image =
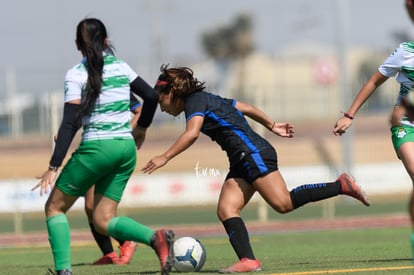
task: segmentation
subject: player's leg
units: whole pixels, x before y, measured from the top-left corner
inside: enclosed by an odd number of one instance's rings
[[[45,205],[46,221],[50,244],[54,260],[55,269],[58,274],[64,272],[67,274],[71,274],[71,262],[70,239],[70,230],[67,218],[65,214],[79,197],[75,196],[69,196],[64,193],[55,186],[52,191]]]
[[[109,236],[98,233],[95,228],[93,221],[93,217],[94,195],[94,185],[88,191],[85,196],[85,212],[87,216],[89,226],[92,234],[96,242],[102,253],[102,257],[97,260],[93,262],[93,265],[118,264],[119,259],[118,255],[114,252],[111,240]]]
[[[286,213],[291,211],[295,208],[291,198],[291,195],[286,186],[286,184],[282,176],[279,171],[274,171],[264,176],[258,178],[254,181],[253,185],[262,197],[273,209],[279,213]]]
[[[101,251],[103,256],[94,262],[93,265],[118,264],[129,264],[135,252],[137,245],[135,242],[131,241],[117,240],[119,244],[120,253],[119,257],[113,249],[111,239],[108,235],[103,235],[97,232],[93,223],[93,216],[94,194],[94,185],[88,191],[85,197],[85,211],[87,215],[90,228],[93,236]]]
[[[254,185],[257,190],[268,204],[276,211],[280,213],[287,213],[308,203],[322,200],[342,194],[354,197],[362,202],[366,205],[369,205],[369,201],[361,189],[349,175],[343,173],[335,182],[327,182],[307,184],[299,186],[289,192],[287,189],[286,184],[279,170],[277,170],[255,180]]]
[[[83,147],[81,144],[76,152],[72,156],[63,169],[57,180],[53,189],[46,203],[45,208],[47,219],[47,227],[49,236],[49,240],[54,258],[55,266],[55,270],[57,274],[72,274],[71,270],[70,239],[70,231],[68,222],[65,214],[77,199],[80,196],[84,196],[91,185],[89,179],[96,178],[92,171],[85,166],[81,159],[81,154],[79,148]]]
[[[152,247],[156,253],[160,262],[162,274],[169,274],[172,268],[174,258],[173,249],[174,234],[172,230],[159,230],[155,231],[142,224],[127,217],[116,217],[116,211],[127,183],[135,167],[136,159],[136,148],[133,140],[128,141],[114,141],[109,142],[101,162],[112,163],[114,158],[120,159],[111,170],[111,173],[104,177],[95,185],[94,203],[94,223],[98,232],[102,234],[107,234],[117,239],[144,243]]]
[[[260,262],[255,257],[251,246],[247,229],[243,221],[240,216],[240,212],[247,203],[248,203],[255,191],[254,187],[241,178],[228,178],[224,183],[221,190],[218,203],[217,212],[218,217],[222,223],[228,235],[231,244],[239,259],[239,261],[233,265],[219,270],[219,273],[233,273],[259,271],[261,268]]]
[[[107,234],[115,238],[122,239],[127,239],[145,244],[151,246],[156,253],[160,261],[162,274],[169,274],[173,263],[173,247],[174,233],[170,230],[154,230],[138,222],[127,217],[116,217],[115,215],[118,204],[115,200],[110,199],[99,194],[95,194],[94,222],[97,230],[102,234]]]
[[[412,252],[413,258],[414,261],[414,191],[411,191],[411,193],[408,207],[410,219],[411,219],[411,223],[412,229],[410,239],[411,248]]]
[[[414,153],[413,155],[414,149],[414,142],[410,141],[408,141],[399,146],[398,153],[399,158],[400,158],[403,163],[405,168],[411,179],[414,186]],[[414,256],[414,195],[412,190],[411,194],[408,208],[412,226],[411,243],[413,254]],[[410,133],[412,134],[408,134],[405,138],[414,138],[414,134]]]

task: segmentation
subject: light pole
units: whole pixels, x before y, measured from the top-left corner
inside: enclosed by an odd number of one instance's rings
[[[351,96],[348,75],[348,36],[349,32],[348,27],[348,6],[349,0],[337,0],[337,14],[338,22],[337,20],[338,32],[338,51],[340,71],[340,75],[339,82],[340,80],[341,98],[343,111],[345,111],[351,103]],[[352,171],[353,148],[352,144],[353,138],[353,129],[352,127],[348,129],[346,134],[342,138],[342,168],[346,171]]]

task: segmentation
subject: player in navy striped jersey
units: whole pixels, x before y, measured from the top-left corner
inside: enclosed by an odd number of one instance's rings
[[[204,133],[221,146],[227,154],[230,165],[229,170],[220,193],[217,210],[217,214],[227,233],[231,244],[239,259],[235,264],[218,270],[222,273],[256,272],[261,270],[261,263],[255,257],[250,244],[248,231],[240,215],[241,211],[257,191],[274,210],[280,213],[287,213],[308,203],[325,199],[342,194],[354,197],[368,206],[370,202],[348,174],[341,174],[336,181],[304,185],[297,187],[289,192],[278,168],[276,151],[269,142],[252,130],[244,116],[248,117],[261,124],[274,134],[291,139],[294,135],[294,128],[292,124],[281,122],[275,122],[262,111],[251,105],[232,99],[227,99],[205,91],[204,83],[197,80],[193,75],[193,71],[186,67],[173,68],[163,65],[155,89],[159,94],[159,104],[162,110],[174,116],[184,112],[186,119],[186,128],[176,141],[164,154],[153,158],[141,169],[145,173],[151,173],[167,164],[170,160],[191,146],[199,136],[200,132]]]
[[[130,68],[128,64],[114,56],[104,24],[98,19],[87,18],[80,21],[76,30],[76,45],[83,57],[82,61],[67,72],[65,79],[65,99],[64,112],[55,147],[49,166],[32,190],[39,188],[41,196],[52,189],[45,206],[46,222],[56,273],[60,275],[73,275],[71,263],[70,238],[70,230],[66,213],[80,196],[84,196],[93,184],[94,186],[93,222],[97,232],[121,240],[129,240],[146,244],[152,247],[156,253],[160,262],[162,275],[168,275],[171,270],[174,256],[172,246],[175,232],[168,230],[155,230],[127,217],[117,216],[117,209],[127,183],[136,166],[136,149],[140,148],[145,138],[146,130],[151,124],[157,105],[157,97],[152,88]],[[81,143],[68,161],[54,184],[58,169],[76,132],[82,125],[83,129]],[[134,129],[130,126],[130,95],[131,91],[143,100],[142,112]]]

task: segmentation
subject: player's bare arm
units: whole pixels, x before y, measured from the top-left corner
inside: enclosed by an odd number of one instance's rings
[[[290,138],[294,136],[294,128],[293,124],[281,122],[283,123],[276,122],[270,118],[267,114],[258,108],[250,104],[238,101],[237,101],[235,107],[241,112],[252,119],[261,124],[270,131],[275,134],[281,137],[286,137]]]
[[[339,118],[334,126],[334,130],[333,131],[334,135],[341,135],[345,133],[348,128],[352,125],[352,120],[360,108],[373,93],[376,89],[389,78],[385,76],[378,71],[376,71],[366,83],[361,88],[347,112],[344,113],[344,117]]]
[[[186,128],[184,132],[176,141],[163,155],[157,156],[153,158],[142,168],[142,172],[151,174],[153,172],[157,169],[164,166],[170,160],[188,148],[198,139],[200,132],[204,119],[202,116],[195,116],[187,121]]]

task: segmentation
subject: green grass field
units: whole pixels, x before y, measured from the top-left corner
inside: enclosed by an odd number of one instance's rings
[[[196,206],[192,206],[183,207],[155,208],[120,209],[118,215],[126,215],[141,222],[141,223],[157,227],[165,225],[186,224],[217,224],[216,205]],[[334,216],[337,218],[382,215],[406,214],[408,201],[408,194],[407,196],[379,197],[371,198],[371,207],[366,207],[353,200],[339,199],[335,200],[335,205]],[[323,218],[323,209],[327,201],[309,204],[290,213],[282,215],[268,208],[268,217],[269,221],[290,221],[308,219],[319,219]],[[46,231],[44,216],[43,213],[24,213],[20,215],[22,232]],[[84,211],[69,211],[68,216],[71,228],[77,230],[89,230],[86,217]],[[15,230],[15,218],[13,214],[0,214],[0,233],[13,233]],[[242,217],[247,221],[253,221],[257,220],[257,205],[251,202],[242,212]]]
[[[414,269],[409,242],[410,227],[392,226],[394,228],[338,230],[298,230],[294,232],[280,231],[276,233],[251,233],[251,241],[257,258],[262,261],[263,271],[257,274],[266,274],[279,275],[283,274],[296,275],[329,274],[414,274]],[[83,242],[75,242],[72,247],[72,258],[74,275],[93,274],[159,274],[158,261],[153,251],[144,245],[139,246],[131,264],[126,266],[93,266],[89,264],[102,255],[90,236],[90,240]],[[121,209],[120,214],[127,215],[155,228],[165,225],[186,224],[203,228],[203,224],[218,224],[214,206],[196,207],[188,207],[161,209]],[[48,267],[54,268],[50,249],[46,243],[42,245],[31,245],[9,246],[0,244],[0,274],[45,274]],[[335,216],[338,218],[347,217],[393,215],[405,214],[407,202],[405,198],[390,199],[373,198],[371,208],[345,200],[336,201]],[[222,229],[221,233],[210,236],[202,235],[198,237],[207,248],[207,261],[200,274],[217,274],[217,269],[233,264],[237,259]],[[323,203],[314,203],[287,215],[282,215],[269,211],[269,221],[298,221],[307,219],[322,220]],[[45,232],[44,216],[40,213],[25,213],[23,217],[24,234],[31,232]],[[85,215],[82,211],[68,213],[72,229],[88,232],[88,227]],[[3,214],[0,218],[0,234],[13,232],[13,216]],[[255,205],[251,204],[242,213],[248,225],[257,218],[257,210]]]
[[[263,271],[258,274],[290,274],[294,275],[321,274],[414,274],[414,268],[412,264],[410,247],[408,242],[410,230],[406,228],[390,229],[354,230],[344,231],[340,230],[332,231],[305,232],[270,234],[252,234],[251,239],[256,255],[262,262]],[[139,246],[131,264],[126,266],[89,266],[90,262],[101,255],[93,242],[88,244],[73,246],[72,251],[73,270],[75,275],[92,274],[159,274],[159,267],[157,258],[151,249],[143,245]],[[1,274],[19,274],[24,275],[45,274],[47,268],[53,266],[51,254],[49,247],[19,247],[0,249],[0,260]],[[199,239],[205,244],[207,252],[207,262],[200,272],[202,274],[216,274],[217,269],[231,264],[237,259],[226,238],[222,237],[207,237]]]

